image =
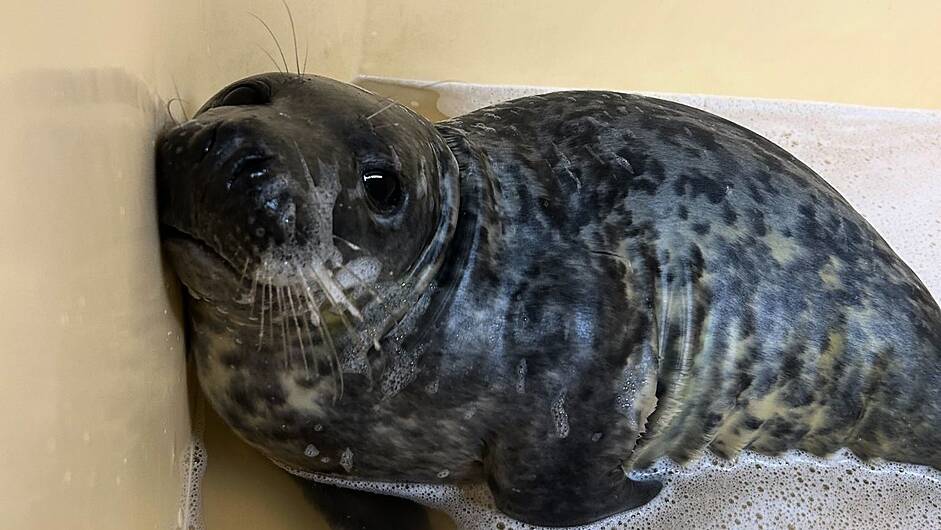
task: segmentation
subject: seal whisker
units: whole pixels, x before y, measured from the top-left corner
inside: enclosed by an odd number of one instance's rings
[[[303,339],[297,311],[294,303],[293,290],[290,286],[286,286],[286,295],[293,319],[301,352],[302,361],[306,372],[309,376],[309,368],[306,351]]]
[[[263,343],[264,338],[265,322],[265,292],[267,284],[262,284],[260,300],[259,333],[258,350],[261,350]],[[256,272],[256,281],[258,276]]]
[[[367,122],[376,116],[387,110],[397,103],[393,100],[389,100],[387,104],[380,108],[380,109],[365,117],[365,119]]]
[[[319,327],[323,339],[328,346],[332,354],[336,372],[336,378],[338,382],[338,391],[334,393],[334,404],[343,395],[344,387],[343,372],[338,353],[331,335],[321,312],[320,316],[320,320],[325,323]]]
[[[238,282],[240,287],[247,274],[247,271],[251,261],[251,257],[246,257]]]
[[[174,97],[167,101],[165,109],[171,121],[173,121],[174,125],[179,125],[181,122],[176,119],[173,115],[171,106],[176,101],[182,109],[182,101],[178,97]]]
[[[382,106],[380,109],[365,117],[367,122],[393,107],[397,102],[389,98],[389,102]],[[448,78],[440,81],[435,81],[431,83],[427,83],[414,87],[419,90],[425,90],[446,83],[454,82]]]
[[[343,308],[339,307],[328,297],[331,307],[338,310],[336,313],[343,325],[350,334],[351,337],[356,336],[356,328],[350,321],[343,312]],[[327,289],[323,284],[320,278],[315,275],[312,275],[313,281],[322,287],[320,288],[326,293]],[[375,336],[372,340],[373,344],[378,352],[382,354],[382,349],[379,344],[379,340]],[[350,271],[351,274],[362,282],[363,280],[357,276],[355,272]],[[374,293],[377,300],[379,299],[379,293],[372,291]],[[344,300],[349,304],[353,304],[344,296]],[[372,288],[368,286],[365,288],[372,290]],[[300,268],[297,273],[301,273]],[[360,316],[360,321],[362,321],[362,316]]]
[[[333,238],[347,245],[351,249],[355,251],[360,251],[363,249],[357,245],[339,236],[333,234]]]
[[[337,308],[336,302],[331,295],[327,287],[322,280],[322,278],[315,273],[312,273],[308,279],[312,280],[323,291],[326,296],[326,300],[331,304],[331,308]]]
[[[302,72],[304,74],[306,74],[307,70],[308,59],[309,51],[309,38],[305,43],[305,53]]]
[[[283,72],[281,65],[279,65],[275,59],[268,50],[263,47],[259,44],[256,43],[256,45],[271,61],[276,68],[278,72]]]
[[[255,307],[257,294],[258,276],[258,272],[257,269],[253,276],[251,286],[248,294],[250,309],[251,307],[250,317],[255,317]]]
[[[387,110],[396,104],[397,102],[391,99],[389,99],[388,103],[382,107],[380,109],[365,117],[365,119],[367,122],[376,116]],[[452,80],[441,80],[433,82],[420,85],[416,87],[419,91],[420,90],[428,89],[445,83],[452,82]]]
[[[174,118],[170,109],[170,105],[175,101],[177,102],[183,116],[184,121],[188,121],[189,119],[184,103],[184,101],[180,94],[179,86],[176,82],[174,77],[170,77],[174,88],[175,97],[170,99],[167,104],[167,109],[169,116],[176,124],[180,123]]]
[[[346,296],[342,289],[333,279],[331,275],[321,262],[314,261],[310,269],[314,277],[320,285],[329,300],[334,307],[341,306],[337,308],[341,311],[345,308],[352,316],[358,320],[362,320],[362,315],[352,302]]]
[[[307,342],[310,348],[310,360],[315,362],[315,349],[312,335],[309,324],[310,320],[309,318],[303,318],[303,314],[301,313],[300,322],[303,326],[303,333],[307,338]],[[293,303],[293,297],[297,295],[297,306],[300,312],[302,309],[302,301],[300,293],[295,293],[293,286],[289,290],[289,294],[292,298],[292,305]],[[306,373],[309,378],[310,376],[310,366],[307,354],[302,351]]]
[[[285,71],[286,72],[290,71],[282,48],[277,38],[274,33],[266,22],[257,15],[249,11],[249,14],[260,22],[265,28],[274,41],[276,45],[284,63]]]
[[[338,315],[341,321],[351,336],[355,336],[356,331],[355,328],[343,312],[342,311],[338,313]]]
[[[301,165],[304,175],[306,181],[310,188],[314,190],[315,185],[308,165],[296,140],[292,139],[292,143],[297,154],[298,159]]]
[[[321,323],[319,312],[315,309],[317,305],[314,300],[310,290],[309,279],[304,275],[300,265],[296,263],[295,268],[297,273],[300,278],[304,288],[302,292],[306,298],[307,304],[311,314],[310,316],[313,323],[319,326]]]
[[[293,40],[295,60],[298,75],[301,76],[300,63],[298,53],[297,40],[296,29],[292,13],[288,4],[286,0],[281,0],[287,12],[290,22]]]
[[[331,352],[336,366],[336,370],[338,375],[339,389],[339,395],[342,396],[343,390],[343,382],[342,369],[337,351],[331,335],[322,313],[318,309],[317,313],[321,324],[318,328],[321,332],[322,339],[328,346]],[[321,287],[325,294],[328,292],[326,286],[321,282],[321,278],[313,273],[310,278]],[[298,266],[298,272],[302,277],[307,278],[303,273],[303,269]],[[334,308],[337,305],[327,295],[327,299]],[[337,314],[343,318],[341,309]],[[334,401],[338,399],[335,394]]]
[[[311,347],[311,353],[312,359],[317,367],[319,376],[319,367],[316,363],[317,359],[316,354],[316,349],[314,344],[313,335],[310,330],[309,324],[313,324],[318,329],[322,324],[319,313],[316,308],[316,305],[309,291],[309,286],[302,280],[303,287],[300,289],[299,300],[299,304],[304,303],[307,307],[308,313],[308,317],[303,319],[305,330],[308,335],[309,343]]]
[[[288,347],[287,334],[286,312],[282,296],[282,287],[275,287],[276,298],[277,296],[279,318],[281,330],[282,340],[284,351],[284,360],[286,368],[290,366],[290,355]]]
[[[274,340],[274,326],[273,322],[274,318],[274,303],[273,299],[274,295],[273,290],[274,288],[271,283],[272,279],[270,275],[269,275],[266,282],[268,291],[268,320],[269,334],[270,340]]]
[[[442,80],[426,83],[418,86],[417,88],[421,90],[430,89],[428,88],[433,88],[440,85],[453,82],[457,83],[462,82],[458,79],[445,79]]]
[[[334,368],[334,362],[335,360],[337,369],[339,369],[339,361],[335,349],[332,348],[332,342],[327,340],[327,336],[322,328],[326,325],[311,292],[308,278],[304,275],[300,265],[295,265],[299,277],[301,277],[304,287],[302,291],[309,309],[311,322],[316,326],[321,337],[321,341],[325,346],[329,346],[333,356],[328,359],[327,363],[330,368],[332,377],[336,377],[336,372]],[[311,346],[313,351],[313,342],[311,337]],[[318,366],[318,376],[319,374],[319,364]]]

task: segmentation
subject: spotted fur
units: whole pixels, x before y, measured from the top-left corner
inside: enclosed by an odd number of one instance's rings
[[[386,324],[335,330],[346,370],[343,395],[337,399],[336,380],[278,360],[297,355],[301,342],[292,336],[269,336],[256,348],[258,322],[237,317],[228,300],[191,300],[194,351],[202,384],[217,410],[241,436],[283,465],[299,470],[369,479],[431,483],[487,480],[502,511],[527,522],[556,526],[583,523],[645,503],[659,491],[658,484],[629,481],[623,472],[666,456],[685,462],[707,449],[729,457],[746,448],[771,455],[794,447],[822,455],[846,446],[859,455],[941,467],[941,311],[922,283],[859,214],[812,170],[761,136],[713,115],[674,103],[626,93],[582,91],[533,96],[496,105],[432,126],[398,106],[374,116],[381,126],[399,128],[400,134],[440,137],[448,149],[397,153],[401,158],[423,157],[423,185],[433,189],[452,169],[459,172],[459,215],[434,232],[441,251],[424,264],[426,281],[407,282],[384,306],[366,306]],[[417,227],[409,225],[389,236],[406,241]],[[312,83],[300,90],[355,90]],[[365,358],[357,364],[348,361],[357,350]],[[376,339],[380,348],[355,349]],[[340,115],[361,109],[333,108]],[[304,151],[313,160],[324,154]]]

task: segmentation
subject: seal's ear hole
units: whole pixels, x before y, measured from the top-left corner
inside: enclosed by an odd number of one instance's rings
[[[217,106],[239,106],[262,105],[270,103],[270,91],[266,85],[254,84],[244,84],[236,86],[229,90],[220,100]]]
[[[403,203],[403,193],[400,180],[396,174],[392,172],[369,171],[363,174],[362,181],[363,185],[369,205],[379,213],[386,214],[392,213]]]

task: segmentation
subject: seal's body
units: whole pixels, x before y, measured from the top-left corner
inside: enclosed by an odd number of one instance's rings
[[[406,109],[344,84],[322,78],[271,74],[238,82],[211,100],[192,121],[163,136],[159,149],[161,216],[170,257],[190,293],[191,344],[203,389],[223,418],[246,440],[287,469],[400,482],[488,481],[500,509],[519,520],[549,526],[581,524],[646,503],[659,491],[658,483],[629,481],[623,472],[666,456],[684,462],[707,448],[728,457],[745,448],[772,454],[796,447],[821,455],[846,446],[859,455],[941,467],[941,311],[920,281],[848,203],[811,170],[768,140],[720,118],[676,103],[612,92],[563,92],[514,100],[432,126]]]

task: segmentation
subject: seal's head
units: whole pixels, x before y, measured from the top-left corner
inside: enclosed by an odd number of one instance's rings
[[[209,100],[192,119],[160,135],[157,147],[158,199],[163,241],[174,267],[192,296],[230,312],[252,313],[252,306],[268,293],[270,306],[275,295],[312,311],[323,302],[326,308],[360,318],[365,309],[356,299],[368,306],[395,287],[407,284],[417,290],[431,278],[456,223],[458,167],[446,143],[431,124],[404,107],[353,86],[321,77],[273,73],[250,77],[229,85]]]

